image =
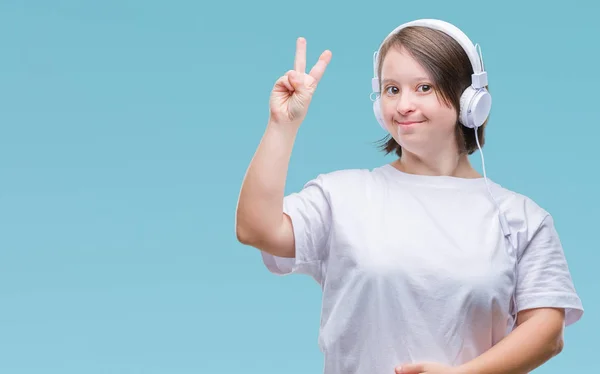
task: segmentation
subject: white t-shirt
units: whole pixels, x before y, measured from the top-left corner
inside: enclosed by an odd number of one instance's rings
[[[404,173],[388,164],[371,170],[361,169],[342,170],[320,175],[306,184],[302,190],[284,197],[284,212],[292,218],[296,247],[296,258],[278,258],[261,251],[263,262],[275,274],[303,273],[313,277],[321,286],[323,293],[319,345],[324,355],[324,374],[358,374],[393,373],[394,367],[407,362],[430,361],[451,365],[458,365],[479,356],[508,334],[513,325],[515,309],[512,303],[514,289],[517,310],[539,307],[558,307],[566,309],[566,324],[570,325],[580,319],[583,313],[582,303],[575,290],[561,244],[550,215],[529,198],[504,188],[488,179],[491,191],[504,212],[510,228],[510,238],[517,247],[516,255],[501,229],[498,213],[483,179],[467,179],[444,176],[427,176]]]

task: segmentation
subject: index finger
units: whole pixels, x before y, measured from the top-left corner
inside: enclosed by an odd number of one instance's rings
[[[322,77],[325,71],[325,70],[331,59],[332,55],[331,51],[327,50],[322,53],[317,62],[311,70],[309,74],[311,76],[318,82]]]
[[[298,37],[296,44],[296,53],[294,65],[294,70],[298,72],[305,73],[306,65],[306,40],[302,37]]]

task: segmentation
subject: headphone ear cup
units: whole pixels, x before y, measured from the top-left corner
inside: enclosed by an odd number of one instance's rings
[[[462,125],[469,128],[478,128],[485,122],[489,115],[491,108],[491,96],[485,88],[476,89],[469,85],[462,94],[460,100],[460,105],[459,120]]]
[[[468,116],[469,104],[473,97],[475,90],[469,85],[463,92],[460,98],[460,107],[459,120],[462,125],[469,128],[474,128],[468,121]]]
[[[382,117],[381,110],[380,98],[378,97],[374,100],[373,105],[373,109],[375,117],[380,126],[383,130],[387,132],[387,127],[386,127]]]

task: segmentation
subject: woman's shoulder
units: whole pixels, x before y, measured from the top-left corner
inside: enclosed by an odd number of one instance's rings
[[[505,205],[509,208],[518,210],[525,214],[533,214],[541,216],[545,216],[550,213],[532,196],[511,188],[495,183],[493,183],[492,193],[498,196],[504,206]]]
[[[384,165],[370,168],[354,168],[338,169],[319,173],[314,179],[307,181],[304,187],[311,186],[318,186],[327,191],[334,193],[362,191],[366,188],[378,186],[386,182],[385,175],[385,170],[388,166]]]
[[[552,215],[534,196],[506,187],[495,184],[491,191],[497,196],[498,202],[513,230],[519,233],[520,238],[521,236],[527,243],[542,226],[547,225],[554,226],[554,221]]]

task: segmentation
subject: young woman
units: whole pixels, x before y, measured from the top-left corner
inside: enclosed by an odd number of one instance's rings
[[[240,242],[260,249],[264,263],[275,274],[304,273],[314,278],[323,288],[323,300],[319,344],[325,355],[325,374],[443,373],[488,374],[527,373],[561,352],[563,327],[579,320],[583,313],[551,215],[529,198],[498,185],[476,171],[467,158],[484,144],[484,130],[492,103],[480,54],[467,36],[451,24],[437,20],[418,20],[399,26],[384,40],[374,58],[374,111],[378,122],[390,134],[384,150],[397,153],[397,160],[371,170],[357,169],[343,170],[322,174],[307,183],[302,190],[284,197],[284,187],[294,140],[319,82],[332,56],[326,50],[309,73],[305,73],[306,40],[298,38],[295,68],[277,80],[270,99],[270,120],[243,182],[236,215],[236,233]]]

